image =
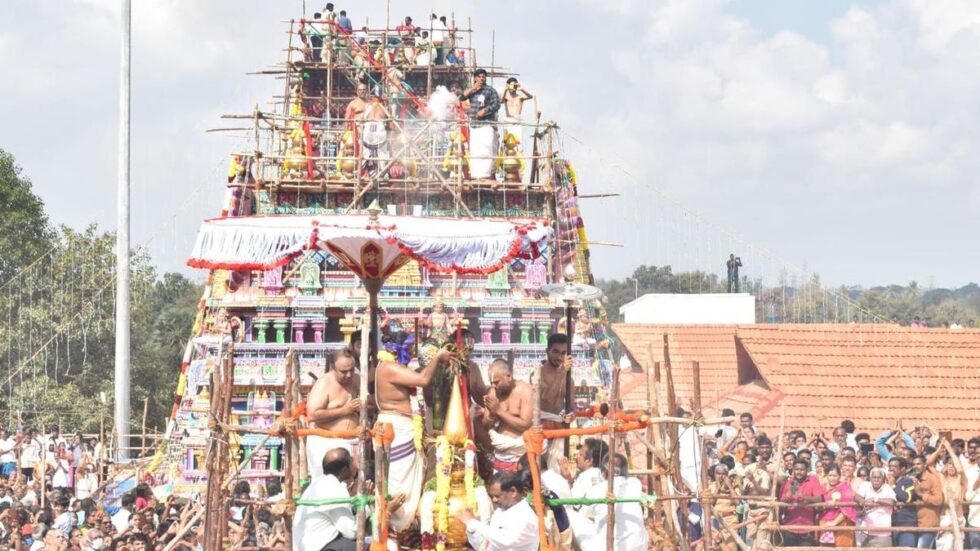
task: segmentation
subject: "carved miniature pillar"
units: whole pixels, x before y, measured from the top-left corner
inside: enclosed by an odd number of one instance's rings
[[[538,333],[538,344],[546,345],[549,333],[552,325],[551,321],[537,321]]]
[[[352,335],[356,329],[353,319],[349,317],[343,317],[339,322],[339,328],[342,333],[343,337],[345,343],[350,343]]]
[[[499,322],[500,326],[500,344],[511,344],[511,332],[513,328],[513,321],[509,320],[502,320]]]
[[[310,321],[312,327],[313,333],[313,342],[317,344],[323,344],[323,335],[325,328],[326,322],[323,320]]]
[[[482,338],[481,340],[482,344],[492,344],[492,332],[495,325],[495,321],[486,319],[480,319],[480,322]]]
[[[256,329],[256,342],[262,344],[267,343],[267,331],[270,325],[270,320],[260,318],[254,319],[254,325]]]
[[[304,343],[305,339],[304,336],[304,332],[307,325],[307,320],[303,319],[293,319],[291,321],[293,333],[293,343]]]
[[[275,330],[275,342],[278,344],[285,344],[286,340],[286,331],[288,324],[288,320],[282,319],[277,319],[272,322],[272,325]]]
[[[530,335],[533,330],[534,326],[534,322],[524,321],[519,322],[520,336],[520,343],[525,345],[530,344]]]

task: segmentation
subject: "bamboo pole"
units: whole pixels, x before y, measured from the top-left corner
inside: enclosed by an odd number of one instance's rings
[[[298,476],[300,481],[309,478],[309,466],[307,462],[306,445],[306,438],[297,438],[298,442],[297,456],[298,458]],[[292,367],[294,385],[292,402],[294,407],[298,406],[302,400],[301,393],[301,366],[298,355],[294,355]]]
[[[145,456],[146,451],[147,429],[148,400],[148,397],[144,398],[144,403],[141,426],[141,444],[140,455],[141,457]]]
[[[709,484],[708,466],[703,436],[695,434],[693,439],[696,443],[696,457],[699,464],[699,490],[701,499],[703,533],[706,544],[705,549],[714,549],[712,502]],[[693,417],[696,419],[701,417],[702,408],[700,390],[700,370],[698,361],[694,361],[692,365],[693,387]],[[720,494],[721,483],[717,481],[716,486]],[[687,430],[698,430],[693,427]],[[679,443],[674,446],[679,448]]]
[[[362,404],[359,414],[359,427],[367,428],[368,420],[367,411],[368,383],[370,371],[369,358],[369,351],[372,345],[370,331],[374,315],[374,311],[377,307],[377,296],[380,286],[380,282],[372,280],[364,280],[365,287],[369,294],[369,304],[368,309],[362,317],[360,361],[360,383],[359,394]],[[363,439],[360,444],[361,456],[357,461],[358,467],[357,491],[360,496],[365,492],[366,473],[366,463],[370,441]],[[363,551],[365,534],[365,512],[363,507],[359,507],[357,511],[357,532],[356,545],[358,551]],[[387,527],[378,527],[382,530],[387,530]]]
[[[233,368],[233,343],[227,342],[220,345],[217,366],[211,377],[211,393],[210,416],[215,425],[210,435],[207,458],[208,488],[206,496],[205,519],[205,551],[220,551],[223,547],[224,536],[227,531],[227,523],[225,515],[223,483],[229,462],[229,449],[227,437],[221,430],[218,423],[227,422],[230,412]]]
[[[686,502],[679,503],[672,500],[669,503],[669,513],[667,517],[667,525],[672,528],[677,536],[680,547],[683,551],[687,551],[689,547],[683,523],[684,521],[678,519],[678,513],[681,503],[685,504],[683,511],[687,511]],[[660,367],[660,362],[654,361],[653,347],[651,343],[648,347],[648,353],[652,364],[654,375],[653,393],[658,412],[664,410],[661,406],[662,400],[660,385],[661,380]],[[654,427],[652,434],[656,457],[661,461],[668,461],[663,429],[659,425]],[[670,491],[669,471],[665,470],[658,475],[660,491],[666,492]],[[684,519],[688,518],[685,513]]]
[[[774,473],[772,473],[772,480],[769,498],[773,503],[770,509],[766,524],[770,524],[774,522],[778,522],[779,516],[778,506],[775,501],[779,485],[779,472],[781,465],[784,439],[785,423],[785,404],[780,404],[780,427],[778,435],[777,452],[773,459],[776,463],[776,468]],[[765,541],[771,541],[771,535],[765,530],[761,528],[758,538]]]
[[[284,470],[284,480],[285,494],[289,500],[298,493],[298,486],[296,482],[297,466],[297,439],[293,433],[284,437],[284,453],[285,457]],[[290,416],[296,406],[293,389],[295,385],[293,365],[296,361],[296,349],[290,348],[286,354],[284,368],[285,372],[284,391],[284,411]],[[287,526],[291,526],[293,521],[293,514],[288,508],[284,514],[284,519]],[[292,548],[291,531],[287,531],[286,538],[288,547]]]
[[[615,459],[617,451],[617,438],[616,423],[611,423],[609,429],[609,453],[607,471],[607,497],[615,495],[615,487],[614,483],[615,475]],[[611,550],[615,549],[615,503],[611,502],[607,504],[606,541],[607,550]],[[620,393],[619,382],[620,371],[618,366],[613,366],[613,383],[612,394],[609,411],[614,420],[617,408],[618,410],[619,395]]]

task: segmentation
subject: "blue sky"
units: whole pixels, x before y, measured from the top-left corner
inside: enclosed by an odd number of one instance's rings
[[[537,94],[544,117],[560,122],[567,152],[578,168],[583,193],[619,192],[620,198],[590,201],[583,207],[590,238],[625,244],[624,248],[596,247],[593,267],[599,277],[623,277],[640,263],[718,270],[731,249],[747,259],[745,273],[770,279],[804,265],[827,282],[871,285],[912,281],[953,287],[979,279],[980,251],[973,242],[980,231],[980,168],[975,152],[980,145],[980,81],[980,3],[971,0],[850,2],[841,0],[615,0],[464,2],[392,1],[392,20],[410,14],[421,20],[431,10],[473,20],[483,61],[489,56],[491,30],[496,32],[495,56]],[[135,241],[148,246],[163,270],[182,269],[200,220],[218,213],[228,152],[238,143],[235,138],[203,132],[227,124],[219,114],[248,112],[278,90],[277,82],[244,74],[279,61],[285,35],[279,20],[298,16],[300,2],[245,0],[139,0],[134,2],[133,227]],[[68,0],[59,4],[15,0],[0,25],[0,67],[6,83],[0,90],[0,146],[16,155],[58,224],[114,226],[117,52],[117,0]],[[384,1],[350,3],[355,24],[368,15],[373,23],[384,20]]]

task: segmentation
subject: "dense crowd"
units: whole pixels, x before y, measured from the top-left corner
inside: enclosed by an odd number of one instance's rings
[[[980,534],[961,530],[959,536],[951,527],[980,528],[980,505],[969,504],[980,496],[980,438],[961,439],[922,425],[906,431],[898,420],[893,429],[877,435],[857,431],[854,423],[846,419],[828,435],[794,430],[783,436],[781,457],[776,456],[777,447],[769,436],[755,428],[751,414],[741,414],[738,424],[701,429],[707,439],[710,485],[715,511],[721,518],[712,523],[713,537],[723,550],[736,550],[736,536],[750,544],[756,534],[753,518],[764,517],[768,507],[761,499],[773,492],[782,504],[779,518],[782,529],[774,537],[774,543],[786,546],[877,547],[894,546],[945,549],[980,549]],[[703,527],[699,522],[686,524],[694,540],[703,536]],[[836,532],[828,527],[845,527]],[[902,530],[911,527],[927,530]]]
[[[203,507],[199,500],[156,496],[149,477],[142,481],[134,481],[124,466],[111,478],[104,447],[98,439],[85,440],[80,433],[65,439],[56,429],[43,436],[31,428],[12,434],[0,429],[0,548],[36,551],[95,551],[105,549],[124,551],[160,550],[196,551],[202,547],[204,526]],[[248,545],[284,549],[286,527],[281,515],[272,514],[275,503],[283,499],[281,484],[275,480],[254,489],[244,480],[235,485],[228,517],[230,539]],[[115,488],[129,488],[126,492]]]

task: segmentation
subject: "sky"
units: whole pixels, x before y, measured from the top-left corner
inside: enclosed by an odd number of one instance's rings
[[[593,269],[598,277],[625,277],[639,263],[717,269],[730,251],[761,260],[743,267],[743,274],[780,272],[786,265],[818,272],[825,283],[870,285],[911,282],[954,287],[979,280],[980,184],[977,180],[980,138],[980,3],[972,0],[768,0],[563,0],[470,2],[392,0],[391,21],[410,14],[419,22],[431,11],[453,15],[461,26],[472,19],[481,64],[492,61],[513,71],[536,96],[544,119],[559,122],[566,154],[577,167],[581,194],[619,193],[618,197],[582,201],[589,238],[624,247],[594,246]],[[134,243],[147,246],[161,269],[195,273],[183,266],[201,220],[218,214],[228,156],[241,139],[204,130],[237,125],[219,117],[224,113],[249,113],[281,90],[280,81],[248,74],[284,59],[286,20],[300,17],[300,0],[135,0],[133,9],[132,224]],[[119,44],[117,0],[10,1],[0,27],[0,147],[13,153],[45,202],[53,222],[78,227],[94,222],[106,230],[115,228],[115,204]],[[385,2],[372,0],[346,4],[355,24],[385,22]]]

